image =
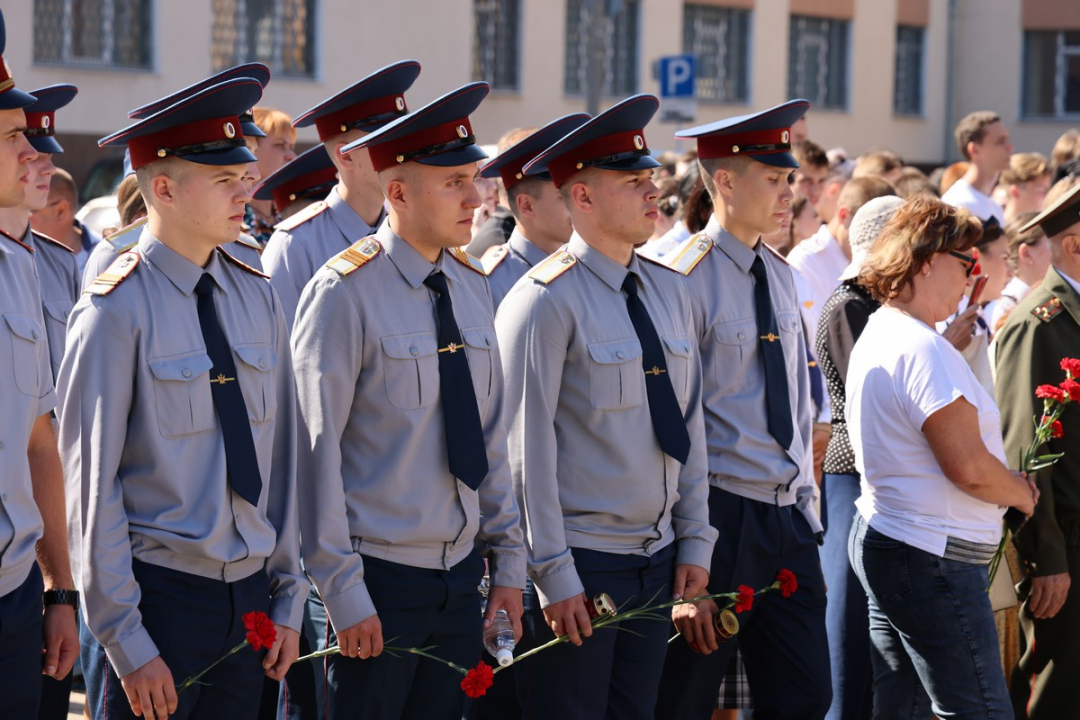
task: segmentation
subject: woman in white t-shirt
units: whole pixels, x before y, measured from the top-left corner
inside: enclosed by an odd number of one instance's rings
[[[988,595],[988,565],[1000,538],[1002,513],[1010,505],[1030,516],[1038,495],[1034,485],[1006,466],[997,407],[958,351],[935,330],[935,324],[954,313],[975,263],[970,250],[981,236],[980,226],[970,213],[930,198],[911,198],[884,228],[863,272],[862,281],[884,305],[871,318],[852,351],[846,383],[846,417],[862,488],[848,549],[853,568],[867,592],[873,646],[875,717],[922,718],[931,716],[970,718],[1013,717],[1000,663],[996,631]]]

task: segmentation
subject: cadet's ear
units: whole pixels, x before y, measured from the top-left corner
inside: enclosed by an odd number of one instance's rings
[[[176,183],[174,179],[163,173],[159,173],[152,178],[150,182],[150,187],[153,198],[154,205],[170,206],[174,205],[176,200],[175,193],[175,187]]]
[[[583,181],[575,181],[572,185],[569,192],[569,196],[573,205],[585,212],[591,212],[595,207],[589,186]]]
[[[526,193],[522,192],[517,194],[515,198],[515,202],[518,213],[517,214],[528,219],[534,219],[536,212],[533,203],[533,198]]]
[[[384,194],[391,207],[397,209],[401,209],[407,205],[405,189],[406,189],[405,181],[400,177],[392,177],[386,184],[384,190]]]
[[[731,197],[734,191],[733,187],[735,178],[735,173],[727,168],[719,167],[713,175],[713,179],[718,192],[725,197]]]

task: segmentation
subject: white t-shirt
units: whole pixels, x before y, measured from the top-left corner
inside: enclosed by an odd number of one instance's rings
[[[810,338],[816,338],[816,330],[824,304],[840,284],[839,277],[850,262],[836,239],[829,230],[828,225],[823,224],[814,235],[795,246],[787,257],[789,264],[802,275],[811,291],[813,304],[811,315]]]
[[[964,180],[960,179],[951,186],[940,199],[950,206],[966,208],[980,220],[987,220],[992,214],[998,221],[1003,227],[1005,225],[1003,209],[989,196],[976,189]]]
[[[855,504],[864,519],[881,534],[942,557],[949,537],[992,546],[1000,540],[1003,509],[964,493],[945,477],[921,429],[926,419],[962,396],[977,409],[981,439],[991,454],[1005,463],[999,411],[958,351],[934,329],[897,310],[884,308],[873,314],[852,351],[846,383],[847,393],[846,408],[849,436],[861,478],[861,495]]]

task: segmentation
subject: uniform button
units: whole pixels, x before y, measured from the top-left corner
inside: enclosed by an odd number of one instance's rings
[[[491,339],[489,338],[485,338],[485,345],[489,347],[491,346]]]
[[[738,337],[739,340],[742,340],[746,337],[744,332],[739,332],[737,337]]]
[[[191,376],[191,371],[185,367],[182,371],[182,373],[183,377],[188,378]]]
[[[1,451],[4,447],[4,444],[1,440],[0,442],[0,449]]]
[[[37,330],[33,330],[35,331],[32,331],[32,335],[33,339],[37,340],[39,337],[39,333]]]
[[[411,346],[409,350],[411,355],[415,356],[418,355],[418,348],[414,346]]]
[[[619,359],[623,359],[625,355],[623,351],[617,351],[615,356]]]
[[[259,361],[259,367],[261,368],[265,368],[265,360],[261,359]]]

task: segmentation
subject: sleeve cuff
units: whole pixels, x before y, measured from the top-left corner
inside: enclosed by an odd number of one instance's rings
[[[144,627],[140,625],[137,630],[115,644],[105,647],[106,654],[118,677],[122,678],[137,670],[158,656],[160,652]]]
[[[278,596],[271,599],[269,616],[274,623],[301,632],[304,608],[309,593],[304,592],[299,594]]]
[[[376,609],[364,582],[361,582],[332,597],[323,598],[326,609],[335,632],[349,628],[377,614]]]
[[[1067,573],[1069,572],[1069,568],[1066,554],[1064,552],[1056,553],[1056,552],[1041,556],[1029,562],[1031,576],[1038,577]]]
[[[526,574],[526,560],[522,556],[504,553],[494,553],[489,559],[489,573],[492,586],[514,588],[523,590],[525,586]]]
[[[707,573],[711,569],[714,543],[703,538],[691,537],[678,540],[676,550],[676,565],[693,565],[704,569]]]
[[[572,564],[567,567],[555,573],[539,578],[534,578],[534,582],[541,604],[541,608],[545,608],[551,605],[584,593],[584,588],[576,572],[576,568]]]

